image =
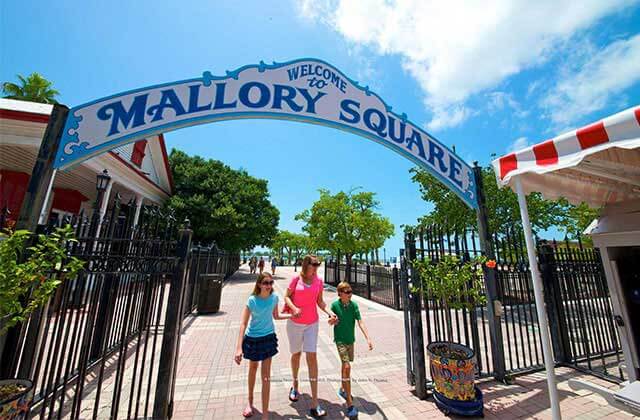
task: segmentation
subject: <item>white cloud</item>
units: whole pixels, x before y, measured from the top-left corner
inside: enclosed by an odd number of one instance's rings
[[[595,0],[541,0],[534,2],[526,0],[503,0],[481,1],[458,0],[438,1],[412,0],[302,0],[297,9],[304,18],[326,24],[341,34],[350,42],[367,46],[382,54],[394,54],[399,56],[403,67],[418,83],[425,95],[425,102],[434,115],[428,126],[435,129],[458,125],[470,115],[464,104],[469,96],[497,86],[500,82],[524,69],[543,63],[558,49],[570,48],[569,41],[575,33],[589,27],[602,17],[619,10],[632,2],[628,0],[609,1]]]
[[[509,108],[513,115],[519,118],[523,118],[528,117],[529,111],[524,110],[520,103],[515,99],[511,93],[500,91],[494,91],[496,92],[491,92],[487,95],[488,99],[487,106],[488,113],[493,113],[504,110],[505,108]]]
[[[545,109],[550,119],[556,127],[566,126],[593,112],[603,109],[607,105],[613,104],[623,108],[620,102],[627,103],[623,91],[634,84],[640,82],[640,34],[630,38],[616,41],[599,51],[589,48],[590,53],[579,62],[579,66],[564,70],[560,79],[541,102],[541,106]]]
[[[507,151],[509,153],[518,151],[523,149],[529,146],[528,138],[524,137],[520,137],[515,140],[508,146]]]
[[[433,130],[435,131],[456,126],[460,124],[471,116],[472,112],[469,108],[462,106],[450,106],[445,108],[440,108],[434,109],[434,114],[431,120],[426,125],[429,130]]]

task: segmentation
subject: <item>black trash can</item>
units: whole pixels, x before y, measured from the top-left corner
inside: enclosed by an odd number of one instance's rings
[[[197,310],[199,314],[218,313],[220,306],[221,296],[223,280],[224,278],[222,274],[201,274],[199,279],[198,290],[198,295]]]

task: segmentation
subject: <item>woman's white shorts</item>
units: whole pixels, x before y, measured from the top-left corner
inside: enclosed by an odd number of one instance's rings
[[[302,324],[296,323],[290,320],[287,320],[286,328],[289,344],[290,353],[298,353],[302,351],[314,353],[317,352],[317,345],[319,329],[319,322],[317,321],[312,324]]]

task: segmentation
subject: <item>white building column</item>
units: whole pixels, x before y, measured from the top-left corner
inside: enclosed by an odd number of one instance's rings
[[[561,420],[561,414],[559,404],[557,385],[554,370],[555,366],[551,343],[550,335],[547,316],[543,294],[543,287],[537,262],[535,248],[528,211],[526,197],[523,190],[520,177],[516,176],[514,178],[526,244],[527,252],[534,291],[537,315],[539,321],[541,337],[545,367],[547,375],[547,382],[553,420]]]
[[[136,208],[133,221],[133,227],[136,227],[138,223],[141,210],[143,203],[144,198],[142,195],[138,194],[137,196],[136,194]]]
[[[112,191],[112,187],[114,183],[113,179],[109,183],[104,193],[102,202],[99,211],[98,225],[96,231],[96,238],[98,238],[101,230],[102,222],[107,210],[111,192]]]

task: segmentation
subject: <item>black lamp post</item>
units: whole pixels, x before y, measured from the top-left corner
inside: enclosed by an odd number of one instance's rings
[[[94,203],[94,209],[92,217],[91,230],[91,234],[95,234],[98,225],[100,221],[100,210],[105,193],[112,179],[105,168],[102,172],[97,174],[96,186],[97,194],[96,199]]]
[[[111,180],[111,178],[109,174],[108,173],[107,169],[104,169],[102,173],[98,173],[97,175],[97,179],[96,188],[99,193],[104,193],[106,190]]]

